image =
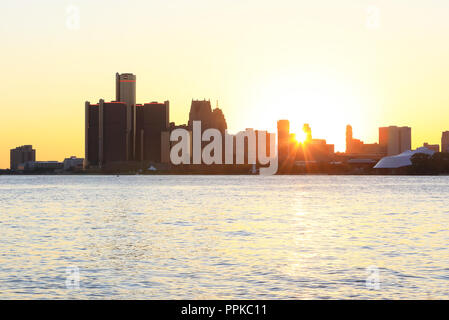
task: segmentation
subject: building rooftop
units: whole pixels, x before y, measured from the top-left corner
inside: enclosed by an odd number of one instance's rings
[[[409,150],[397,155],[384,157],[373,167],[376,169],[388,169],[399,168],[412,165],[411,158],[414,154],[421,153],[432,155],[436,152],[424,147],[420,147],[413,151]]]

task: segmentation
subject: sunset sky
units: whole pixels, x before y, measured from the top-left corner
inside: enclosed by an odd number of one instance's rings
[[[0,2],[1,66],[0,168],[9,168],[9,149],[31,143],[37,151],[37,160],[61,160],[72,155],[84,157],[84,101],[114,100],[115,72],[131,72],[137,75],[137,102],[170,100],[170,120],[180,124],[187,122],[191,99],[206,99],[223,109],[231,133],[250,128],[275,130],[277,119],[290,119],[293,131],[298,131],[304,123],[310,123],[314,138],[323,138],[336,145],[336,151],[345,151],[345,125],[352,124],[355,137],[369,143],[378,141],[378,126],[407,125],[412,127],[412,142],[414,149],[425,142],[440,143],[441,132],[449,128],[449,2],[445,0],[317,0],[311,1],[289,0],[266,1],[262,0],[125,0],[41,1],[8,0]],[[79,27],[73,18],[77,8],[80,14]]]

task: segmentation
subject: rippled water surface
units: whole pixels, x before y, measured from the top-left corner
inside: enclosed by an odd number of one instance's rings
[[[209,299],[404,298],[449,298],[449,177],[315,176],[100,176],[0,176],[0,299],[80,298],[97,299]],[[79,271],[79,289],[66,286],[67,267],[77,267]]]

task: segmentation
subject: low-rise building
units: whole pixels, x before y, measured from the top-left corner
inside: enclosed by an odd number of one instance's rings
[[[402,153],[397,155],[384,157],[374,166],[374,169],[395,169],[405,167],[412,165],[412,161],[411,160],[412,156],[418,153],[422,153],[431,156],[435,153],[434,151],[424,147],[421,147],[413,151],[409,150],[405,151]]]
[[[426,141],[423,145],[423,147],[427,148],[435,152],[439,152],[439,145],[437,144],[432,144],[432,145],[427,143]]]
[[[75,156],[71,156],[70,158],[66,158],[63,163],[63,169],[66,171],[77,169],[83,169],[84,158],[78,158]]]
[[[54,161],[28,161],[30,162],[23,163],[19,165],[17,170],[25,172],[34,172],[51,173],[59,171],[63,169],[63,164],[62,162]]]

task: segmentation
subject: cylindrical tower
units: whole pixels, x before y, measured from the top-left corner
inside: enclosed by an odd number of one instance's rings
[[[122,74],[116,73],[116,95],[117,101],[126,103],[127,107],[127,128],[126,132],[128,144],[129,148],[127,156],[127,160],[131,160],[135,159],[136,149],[135,141],[136,139],[136,112],[135,108],[136,104],[136,76],[131,73],[124,73]]]

